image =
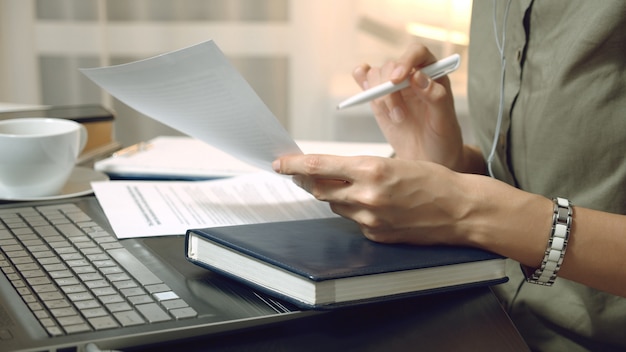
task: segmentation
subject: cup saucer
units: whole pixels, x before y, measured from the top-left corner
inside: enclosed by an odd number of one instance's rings
[[[110,178],[105,174],[86,167],[75,167],[64,187],[58,195],[39,197],[25,197],[7,198],[0,196],[0,201],[32,201],[51,200],[62,199],[87,195],[93,193],[91,186],[91,182],[96,181],[106,181]]]

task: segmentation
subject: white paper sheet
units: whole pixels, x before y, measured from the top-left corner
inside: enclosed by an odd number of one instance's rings
[[[262,170],[252,166],[208,144],[194,138],[183,136],[160,136],[145,142],[132,146],[117,153],[111,157],[94,162],[94,169],[108,174],[116,178],[126,179],[161,180],[173,179],[184,180],[196,180],[222,178],[251,173]]]
[[[126,64],[101,68],[81,69],[84,74],[115,97],[136,110],[179,131],[203,141],[252,165],[267,171],[271,171],[271,162],[281,155],[301,153],[300,149],[280,123],[245,80],[229,62],[213,41],[208,41],[190,47],[151,58]]]
[[[187,229],[255,223],[331,217],[336,216],[330,209],[328,203],[319,201],[295,185],[290,179],[265,172],[261,172],[227,179],[209,181],[131,181],[97,182],[92,183],[92,187],[114,231],[118,238],[126,238],[184,234]]]
[[[168,179],[189,180],[207,179],[233,176],[257,172],[261,170],[229,155],[216,148],[194,138],[183,136],[160,136],[140,144],[130,147],[111,157],[95,162],[94,169],[109,174],[115,178],[156,179],[164,180]],[[304,153],[329,154],[349,156],[356,155],[370,155],[386,157],[391,156],[393,150],[389,144],[383,143],[365,143],[295,140],[297,144]]]

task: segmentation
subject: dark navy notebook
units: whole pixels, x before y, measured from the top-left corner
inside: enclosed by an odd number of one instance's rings
[[[343,218],[328,218],[188,230],[186,237],[186,258],[193,263],[228,276],[305,308],[326,309],[336,307],[458,289],[466,287],[501,283],[507,280],[504,271],[504,257],[478,249],[463,247],[398,245],[376,243],[365,238],[356,223]]]

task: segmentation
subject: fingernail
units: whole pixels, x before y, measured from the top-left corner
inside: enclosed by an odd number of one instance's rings
[[[369,85],[368,81],[364,81],[363,80],[362,89],[365,90],[369,89]]]
[[[404,113],[401,107],[397,106],[393,108],[390,114],[390,117],[393,122],[398,123],[403,121],[404,119]]]
[[[279,159],[272,161],[272,167],[275,172],[280,173],[280,169],[281,163]]]
[[[417,72],[414,77],[415,82],[418,87],[422,89],[426,89],[429,86],[430,82],[430,78],[426,75],[420,72]]]
[[[405,71],[403,67],[402,66],[398,66],[400,67],[395,68],[392,73],[390,77],[390,79],[398,79],[404,76]]]

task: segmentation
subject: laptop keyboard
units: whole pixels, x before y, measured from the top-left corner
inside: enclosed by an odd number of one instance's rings
[[[120,244],[116,237],[105,231],[74,204],[60,204],[47,206],[0,209],[0,268],[45,329],[52,336],[94,331],[195,317],[198,313],[192,308]]]

